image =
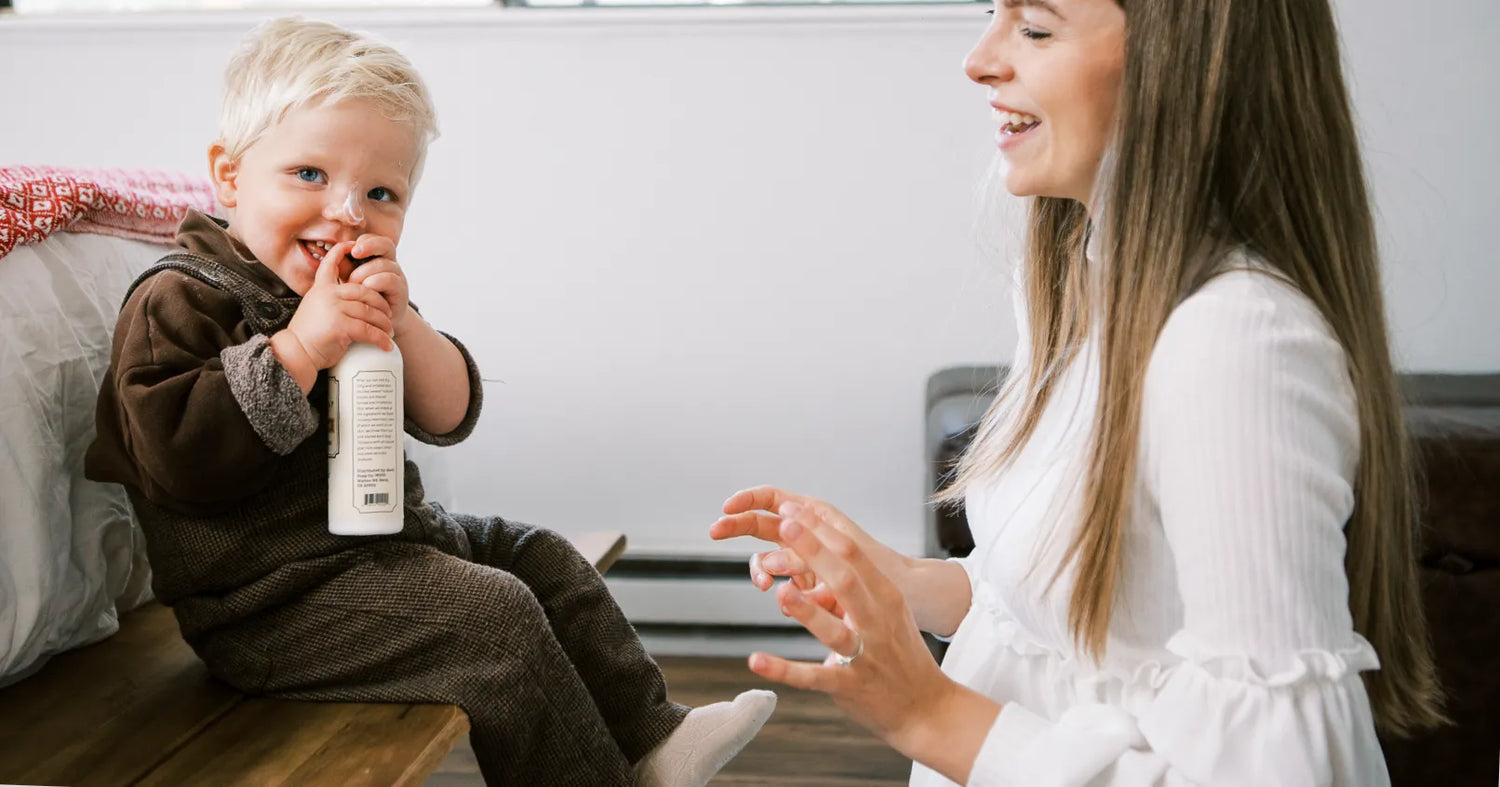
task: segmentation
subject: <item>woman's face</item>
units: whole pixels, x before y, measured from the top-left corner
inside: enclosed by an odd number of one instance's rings
[[[998,126],[998,145],[1008,164],[1005,187],[1014,195],[1068,198],[1088,204],[1113,123],[1124,59],[1125,13],[1115,0],[995,0],[992,23],[964,61],[968,78],[987,87]]]

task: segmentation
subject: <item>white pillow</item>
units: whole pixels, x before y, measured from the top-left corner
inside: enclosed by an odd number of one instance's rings
[[[41,244],[18,247],[0,260],[0,686],[38,670],[49,655],[108,637],[118,629],[118,615],[150,599],[150,572],[146,562],[143,538],[121,486],[95,483],[83,477],[83,455],[94,435],[94,411],[98,387],[109,362],[111,338],[123,295],[134,278],[167,251],[167,247],[102,235],[55,233]]]

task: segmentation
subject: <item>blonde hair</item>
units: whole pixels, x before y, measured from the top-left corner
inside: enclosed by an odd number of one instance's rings
[[[1002,471],[1033,433],[1058,379],[1093,324],[1101,327],[1099,404],[1082,501],[1082,522],[1053,578],[1071,563],[1078,569],[1069,604],[1069,630],[1086,654],[1102,657],[1124,561],[1123,538],[1136,482],[1143,386],[1150,355],[1172,309],[1211,278],[1226,249],[1243,247],[1285,276],[1319,308],[1344,350],[1356,396],[1360,438],[1354,509],[1345,528],[1349,607],[1355,627],[1377,650],[1382,669],[1362,674],[1379,728],[1396,736],[1442,723],[1441,696],[1419,593],[1416,556],[1419,515],[1415,465],[1404,424],[1385,320],[1376,239],[1352,113],[1340,66],[1338,32],[1327,0],[1118,0],[1127,13],[1125,63],[1114,134],[1093,202],[1102,208],[1093,225],[1082,203],[1054,198],[1033,199],[1025,271],[1031,364],[1008,380],[959,466],[955,481],[936,498],[947,503]],[[1092,283],[1081,267],[1085,243],[1095,247],[1102,272]]]
[[[270,20],[251,30],[227,65],[218,132],[229,158],[236,160],[290,111],[306,105],[352,99],[372,100],[389,119],[410,124],[419,135],[418,152],[411,178],[413,187],[420,178],[428,143],[438,136],[435,112],[428,90],[411,62],[393,47],[368,36],[328,23],[293,16]]]

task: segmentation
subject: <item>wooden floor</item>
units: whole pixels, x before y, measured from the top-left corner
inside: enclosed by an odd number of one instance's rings
[[[907,784],[911,763],[849,720],[826,696],[768,684],[747,670],[743,659],[663,657],[658,659],[667,679],[671,699],[693,707],[730,698],[749,688],[775,689],[779,698],[775,713],[758,736],[711,784],[726,787],[856,787]],[[483,783],[466,738],[427,782],[427,787],[477,787]]]

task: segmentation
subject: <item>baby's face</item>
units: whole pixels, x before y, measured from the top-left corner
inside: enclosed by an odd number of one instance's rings
[[[213,167],[219,201],[232,210],[229,231],[299,295],[308,292],[325,251],[339,242],[352,241],[367,233],[385,236],[398,244],[410,194],[410,181],[422,139],[412,125],[386,118],[375,104],[364,100],[348,100],[294,109],[245,151],[237,163],[217,156]]]

